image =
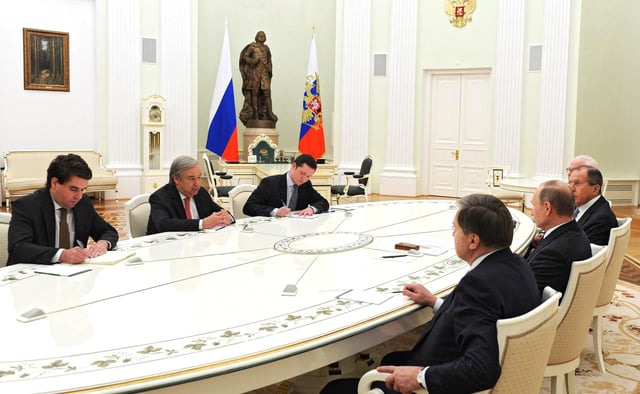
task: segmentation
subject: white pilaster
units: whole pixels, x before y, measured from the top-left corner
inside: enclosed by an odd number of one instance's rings
[[[194,143],[197,139],[196,130],[192,128],[192,49],[191,23],[192,1],[160,0],[160,46],[159,61],[161,72],[161,95],[167,100],[165,140],[162,144],[163,152],[163,160],[162,167],[168,169],[172,160],[179,155],[188,155],[195,156],[198,150]]]
[[[109,0],[107,4],[107,81],[107,126],[108,140],[107,145],[109,162],[108,167],[116,170],[119,181],[120,197],[128,197],[139,192],[139,178],[142,172],[140,152],[140,93],[141,78],[140,71],[141,58],[140,43],[140,4],[138,0]]]
[[[565,134],[568,69],[571,15],[571,1],[562,1],[546,0],[544,7],[544,18],[543,25],[545,29],[543,39],[541,87],[540,97],[541,95],[536,171],[536,175],[551,177],[561,177],[564,169],[563,157]]]
[[[369,112],[368,102],[369,98],[370,58],[371,0],[344,0],[343,38],[341,71],[342,79],[341,97],[340,144],[340,169],[359,169],[363,158],[368,154]]]
[[[416,69],[417,31],[418,0],[391,1],[388,83],[389,94],[388,101],[388,114],[386,154],[386,162],[380,178],[380,194],[411,196],[417,196],[417,178],[414,164],[414,136]]]
[[[518,176],[520,172],[520,152],[522,125],[522,102],[524,62],[525,14],[526,5],[524,0],[501,0],[498,5],[498,22],[495,74],[495,96],[493,160],[490,164],[499,165],[510,165],[510,176]]]

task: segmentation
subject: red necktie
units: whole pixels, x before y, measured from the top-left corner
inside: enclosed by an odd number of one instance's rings
[[[192,219],[191,211],[190,206],[190,198],[186,198],[184,199],[185,203],[185,208],[186,218],[188,219]]]

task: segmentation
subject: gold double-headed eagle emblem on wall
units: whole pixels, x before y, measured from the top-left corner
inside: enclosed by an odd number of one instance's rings
[[[465,26],[472,21],[472,15],[476,8],[476,0],[445,0],[445,10],[449,18],[450,23],[457,28],[461,28]]]

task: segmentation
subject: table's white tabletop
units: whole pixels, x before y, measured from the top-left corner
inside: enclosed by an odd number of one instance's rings
[[[312,219],[290,218],[248,218],[215,232],[159,234],[120,242],[118,249],[134,251],[144,264],[91,265],[92,270],[69,278],[34,273],[34,265],[23,264],[0,268],[0,393],[36,393],[87,390],[91,392],[130,392],[143,389],[156,389],[177,384],[226,385],[234,392],[248,391],[311,370],[381,342],[429,320],[430,308],[420,308],[396,291],[409,281],[421,282],[436,293],[448,292],[469,267],[455,256],[451,234],[452,221],[456,208],[454,202],[420,200],[344,205]],[[511,209],[516,224],[513,251],[522,252],[536,231],[533,222],[524,214]],[[409,256],[400,258],[381,258],[399,253],[393,246],[399,241],[431,246],[420,249],[431,253],[443,249],[440,255]],[[43,319],[22,323],[15,318],[35,306],[47,314]],[[284,286],[296,283],[298,295],[281,296]]]
[[[500,188],[506,190],[524,193],[534,193],[537,188],[541,183],[546,181],[555,179],[556,178],[542,177],[530,177],[528,178],[503,178],[500,182]]]

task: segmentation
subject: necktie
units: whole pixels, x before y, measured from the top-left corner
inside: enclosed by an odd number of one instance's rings
[[[288,206],[291,210],[295,210],[297,204],[298,194],[298,186],[296,185],[292,185],[293,189],[289,202]]]
[[[69,228],[67,220],[67,209],[63,208],[60,208],[60,213],[59,236],[59,243],[58,248],[70,249],[70,239]]]
[[[190,204],[190,198],[186,198],[184,199],[185,203],[185,208],[186,218],[188,219],[192,219]]]
[[[576,208],[573,213],[573,218],[576,219],[580,212],[579,208]]]

